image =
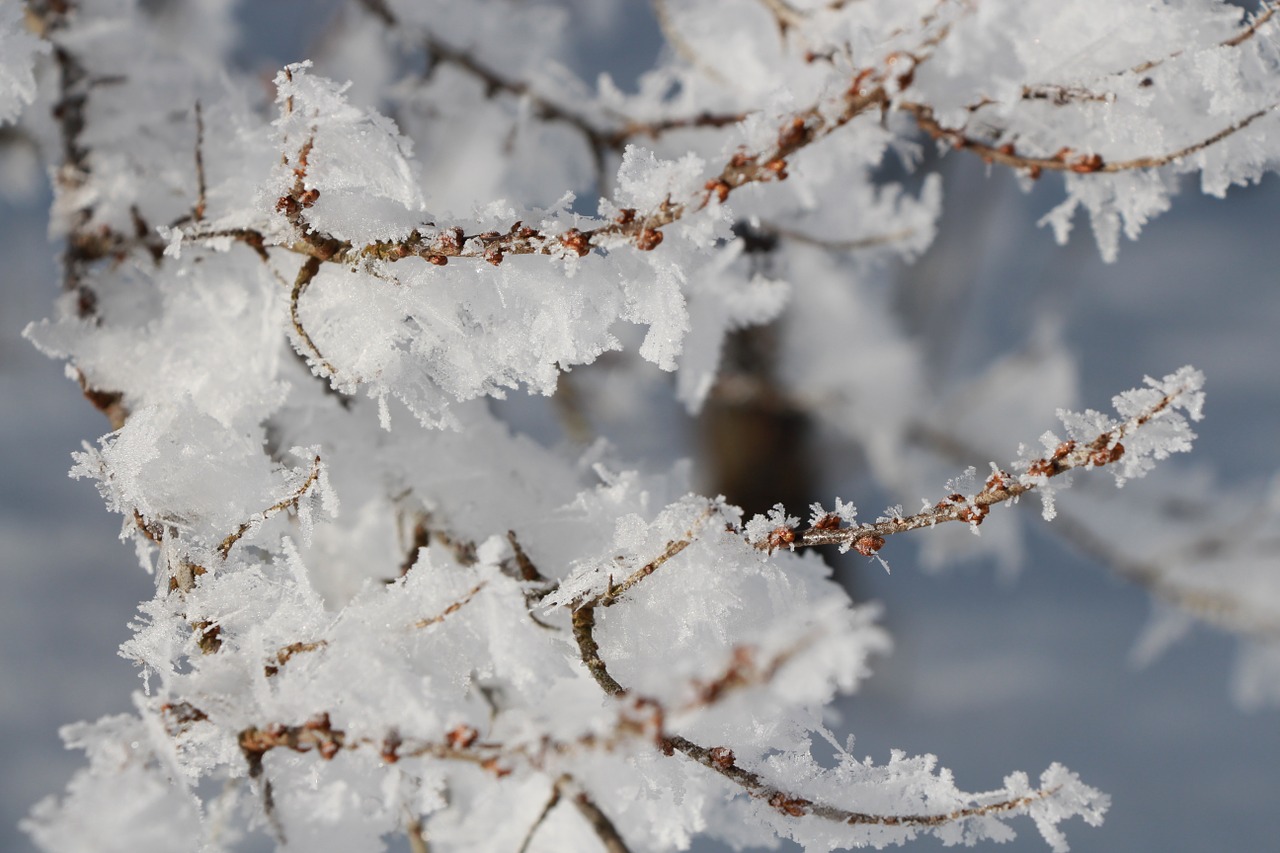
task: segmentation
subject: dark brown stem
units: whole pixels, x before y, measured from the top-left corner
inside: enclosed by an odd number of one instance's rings
[[[607,815],[589,796],[585,791],[579,790],[572,794],[571,798],[574,805],[586,819],[608,853],[630,853],[629,849],[613,822]]]
[[[197,181],[197,200],[192,212],[192,217],[195,222],[201,222],[204,218],[207,205],[207,194],[206,177],[203,152],[204,132],[204,122],[201,102],[197,99],[194,110],[196,135],[195,148],[195,165]]]
[[[616,697],[623,696],[627,691],[609,673],[606,665],[600,655],[598,645],[594,639],[595,615],[595,604],[587,604],[574,611],[572,615],[572,625],[573,635],[578,645],[581,659],[596,682],[606,694]]]
[[[327,376],[334,376],[337,371],[324,357],[301,321],[299,310],[300,299],[320,270],[322,262],[318,256],[312,255],[305,260],[296,277],[290,295],[290,318],[291,324],[299,340],[309,352],[313,363],[319,365],[325,372]]]

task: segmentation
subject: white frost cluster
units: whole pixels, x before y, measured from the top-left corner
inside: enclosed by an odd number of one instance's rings
[[[35,65],[39,55],[47,51],[47,45],[24,28],[24,12],[20,3],[9,3],[0,7],[0,125],[13,122],[26,104],[30,104],[36,97]]]

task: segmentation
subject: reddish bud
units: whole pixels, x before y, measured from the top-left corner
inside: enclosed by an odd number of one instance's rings
[[[451,730],[446,736],[447,741],[453,748],[464,749],[470,747],[478,738],[478,732],[473,728],[467,725],[463,724]]]
[[[712,762],[719,770],[726,770],[732,767],[735,763],[735,756],[732,750],[726,747],[720,747],[710,748],[709,753]]]
[[[653,228],[645,228],[637,236],[635,242],[637,249],[644,251],[651,251],[661,244],[663,239],[663,235],[661,231]]]
[[[769,533],[766,544],[769,551],[773,551],[793,544],[796,538],[795,532],[792,528],[785,526],[779,526]]]
[[[583,234],[578,228],[571,228],[560,236],[560,241],[568,250],[580,257],[587,255],[590,250],[590,241],[587,235]]]
[[[1078,173],[1091,173],[1099,171],[1103,168],[1104,162],[1100,155],[1096,154],[1092,154],[1078,158],[1070,164],[1071,171]]]
[[[834,513],[827,513],[813,523],[814,530],[834,530],[840,527],[842,522],[840,517]]]
[[[853,547],[859,554],[869,557],[875,554],[884,546],[885,542],[884,538],[875,534],[865,534],[857,539],[854,543]]]

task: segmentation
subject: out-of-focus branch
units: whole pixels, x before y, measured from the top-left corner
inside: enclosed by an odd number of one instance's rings
[[[631,139],[638,137],[657,138],[673,130],[697,128],[719,128],[735,124],[743,119],[743,114],[723,114],[703,113],[695,116],[666,118],[648,122],[625,119],[619,127],[609,127],[575,109],[540,92],[528,82],[511,78],[477,58],[473,53],[450,44],[428,32],[422,37],[431,65],[446,63],[468,74],[483,84],[488,94],[501,93],[526,101],[533,106],[535,115],[542,120],[563,123],[581,134],[590,148],[598,182],[603,187],[607,156],[611,153],[620,153]],[[363,7],[389,28],[401,27],[399,19],[383,0],[357,0]]]
[[[912,115],[921,129],[935,139],[946,141],[955,148],[971,151],[985,161],[1025,171],[1035,179],[1045,170],[1085,174],[1096,173],[1110,173],[1162,167],[1210,147],[1243,129],[1280,106],[1280,101],[1254,112],[1206,138],[1171,152],[1122,160],[1109,161],[1096,153],[1080,153],[1069,147],[1064,147],[1050,157],[1019,154],[1013,143],[995,144],[970,135],[966,130],[945,127],[936,119],[930,105],[904,101],[896,106]]]
[[[571,789],[567,792],[575,806],[587,821],[605,849],[609,853],[630,853],[629,849],[613,822],[588,794],[566,776],[561,784]]]
[[[897,243],[915,236],[916,232],[912,229],[906,229],[858,238],[844,239],[835,239],[818,237],[803,231],[761,220],[758,226],[760,232],[802,244],[837,252],[853,252]]]
[[[1190,542],[1180,545],[1175,553],[1139,558],[1123,555],[1110,541],[1094,532],[1093,528],[1066,508],[1059,506],[1053,523],[1046,525],[1048,531],[1124,580],[1144,589],[1157,599],[1176,607],[1224,631],[1267,639],[1280,638],[1280,619],[1248,600],[1225,591],[1191,588],[1171,578],[1170,567],[1190,559],[1203,559],[1237,548],[1242,539],[1261,522],[1257,516],[1236,519],[1226,530],[1216,527]],[[958,464],[981,456],[982,452],[954,436],[926,424],[914,424],[906,434],[914,442]]]
[[[1257,15],[1250,22],[1234,35],[1220,42],[1219,47],[1236,47],[1253,38],[1265,24],[1272,20],[1279,8],[1273,3],[1262,3],[1262,11]],[[1160,59],[1146,61],[1129,69],[1129,73],[1143,73],[1184,54],[1184,50],[1177,50]]]

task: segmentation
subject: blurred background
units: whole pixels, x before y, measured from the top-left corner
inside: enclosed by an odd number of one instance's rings
[[[1015,577],[979,561],[935,572],[920,571],[911,536],[892,543],[892,575],[865,559],[842,561],[837,568],[857,598],[880,600],[896,646],[862,690],[833,708],[833,729],[856,734],[855,754],[886,761],[890,749],[937,754],[967,791],[998,787],[1005,773],[1062,762],[1114,799],[1102,829],[1066,824],[1073,851],[1275,850],[1275,800],[1280,791],[1280,717],[1275,709],[1247,712],[1232,704],[1229,687],[1235,640],[1203,628],[1143,669],[1130,664],[1131,650],[1151,612],[1149,597],[1031,522],[1025,560]],[[1230,492],[1260,495],[1280,463],[1280,244],[1273,236],[1280,207],[1280,181],[1234,190],[1225,201],[1202,197],[1194,184],[1111,265],[1103,264],[1085,227],[1063,248],[1034,223],[1062,197],[1059,182],[1047,178],[1025,195],[1011,176],[954,153],[943,160],[944,212],[937,241],[918,265],[898,272],[898,302],[917,335],[946,339],[946,371],[964,377],[1024,338],[1027,325],[1050,316],[1077,364],[1082,405],[1105,409],[1111,394],[1190,362],[1208,374],[1208,411],[1193,455],[1175,462],[1189,479],[1209,472]],[[69,453],[109,428],[55,362],[45,359],[20,338],[24,324],[48,315],[58,292],[57,248],[46,239],[50,192],[34,158],[11,151],[0,170],[0,443],[0,850],[32,849],[15,825],[38,799],[61,791],[83,756],[61,749],[58,726],[130,709],[138,673],[115,654],[137,605],[153,588],[90,484],[68,480]],[[269,71],[306,56],[325,28],[318,4],[271,0],[241,6],[250,37],[237,54],[245,67]],[[662,41],[645,3],[631,4],[579,54],[586,80],[605,67],[625,86],[653,61]],[[854,498],[870,507],[894,502],[841,473],[859,470],[857,455],[820,431],[811,440],[822,461],[799,490]],[[700,427],[669,402],[668,432],[619,437],[620,453],[661,460],[697,453]],[[506,415],[535,429],[546,413],[539,400],[507,406]],[[1012,850],[1046,850],[1030,822],[1021,820]],[[1127,499],[1155,500],[1159,485],[1140,481],[1125,487]],[[931,312],[911,309],[921,288],[930,289]],[[1034,523],[1038,504],[1016,509]]]

